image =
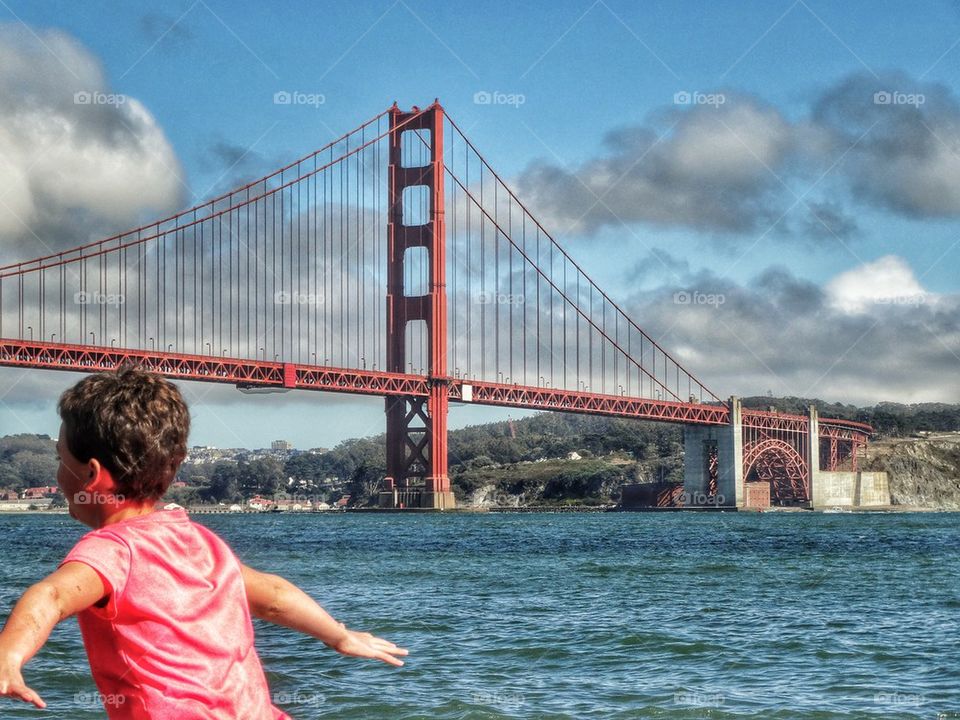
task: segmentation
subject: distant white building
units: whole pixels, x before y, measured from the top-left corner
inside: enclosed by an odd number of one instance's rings
[[[293,445],[291,442],[284,440],[276,440],[271,442],[271,450],[280,451],[288,451],[293,449]]]

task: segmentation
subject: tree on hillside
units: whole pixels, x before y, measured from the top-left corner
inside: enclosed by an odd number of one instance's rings
[[[223,462],[216,464],[209,486],[202,495],[203,499],[212,502],[236,502],[241,500],[241,495],[238,480],[237,464],[232,462]]]

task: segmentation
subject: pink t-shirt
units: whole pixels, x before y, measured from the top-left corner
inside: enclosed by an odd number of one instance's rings
[[[105,608],[90,607],[77,616],[95,682],[110,720],[224,720],[228,719],[277,720],[290,718],[272,705],[267,682],[254,646],[254,633],[239,562],[229,547],[215,533],[191,521],[183,509],[161,510],[125,520],[85,534],[62,562],[83,562],[99,573],[110,595]]]

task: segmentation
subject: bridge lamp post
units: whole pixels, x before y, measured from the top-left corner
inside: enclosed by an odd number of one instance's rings
[[[624,390],[623,386],[618,384],[619,392],[620,390],[620,395],[623,396],[624,394]]]
[[[316,352],[312,352],[311,355],[313,359],[315,366],[317,363]]]
[[[51,333],[51,343],[55,342],[56,333]]]
[[[227,354],[227,349],[224,349],[223,348],[221,357],[225,357]]]
[[[361,356],[361,359],[362,369],[366,370],[366,361],[364,356]]]
[[[33,330],[32,326],[27,326],[27,330],[29,330],[30,334],[29,338],[32,342],[33,338]]]
[[[153,337],[150,337],[148,338],[151,344],[151,350],[155,350],[155,341]]]
[[[92,338],[92,344],[96,345],[96,336],[94,331],[90,331],[89,333]]]
[[[116,340],[115,338],[111,338],[111,348],[114,348],[115,346]]]
[[[503,373],[502,371],[498,371],[497,373],[499,382],[503,383]]]
[[[208,351],[208,355],[211,355],[212,353],[212,346],[210,342],[206,342],[205,344],[207,347]]]
[[[171,343],[167,345],[167,350],[168,352],[172,352],[173,346],[173,344]]]
[[[540,384],[546,386],[546,381],[544,377],[544,376],[541,375],[539,376]]]
[[[265,353],[265,349],[264,347],[260,347],[259,350],[263,355],[264,362],[266,357]]]

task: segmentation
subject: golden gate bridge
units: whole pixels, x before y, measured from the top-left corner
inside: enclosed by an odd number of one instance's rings
[[[172,378],[234,384],[242,388],[282,388],[372,395],[385,397],[387,470],[380,502],[385,507],[453,508],[447,457],[447,415],[450,402],[626,417],[683,424],[685,449],[685,496],[732,507],[751,505],[751,488],[761,488],[778,504],[809,504],[820,473],[856,469],[872,428],[845,420],[753,410],[713,393],[635,322],[550,235],[437,101],[425,109],[391,107],[326,146],[254,182],[172,216],[114,236],[0,267],[0,366],[95,372],[130,362]]]

